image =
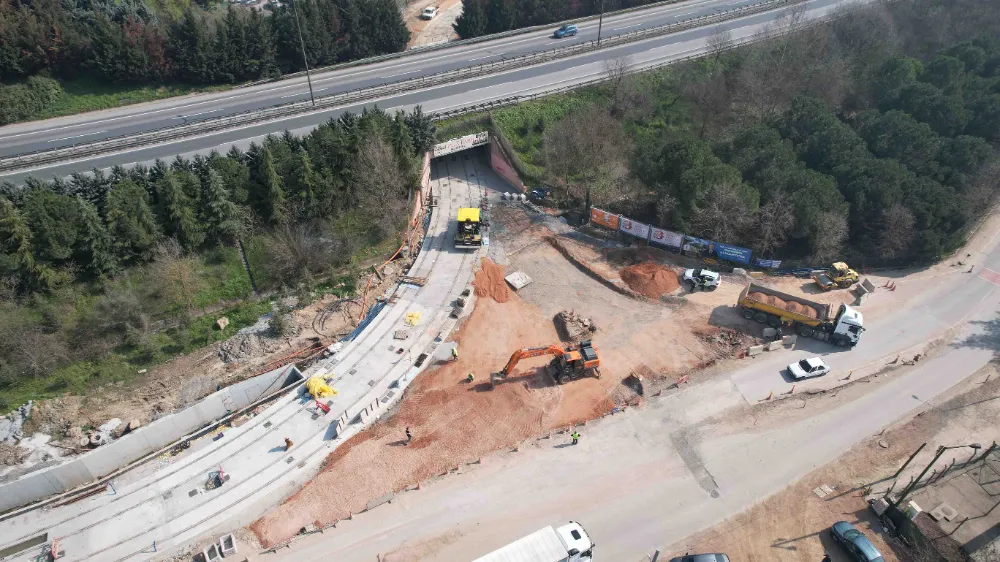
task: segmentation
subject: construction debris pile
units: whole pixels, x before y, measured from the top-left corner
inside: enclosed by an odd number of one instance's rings
[[[677,273],[672,269],[661,264],[652,262],[644,262],[621,269],[620,274],[623,281],[633,290],[651,299],[659,299],[662,295],[672,293],[679,288]]]
[[[699,338],[715,350],[720,356],[727,357],[735,356],[740,350],[758,343],[756,338],[748,334],[726,328],[722,328],[717,331],[698,333]]]
[[[242,329],[233,336],[220,344],[217,349],[220,358],[225,364],[236,363],[244,363],[252,359],[264,356],[279,350],[282,342],[271,333],[270,320],[273,312],[263,316],[254,324]],[[298,328],[289,316],[285,323],[290,333],[285,335],[294,335]]]
[[[578,342],[584,339],[589,339],[593,333],[597,332],[597,326],[592,319],[579,315],[574,311],[564,311],[557,312],[554,318],[555,325],[560,337],[569,342]]]
[[[0,443],[5,443],[11,445],[15,445],[24,436],[22,429],[24,423],[30,416],[33,403],[34,402],[30,401],[9,413],[4,417],[0,419]]]
[[[818,318],[818,312],[812,308],[793,301],[785,301],[777,297],[757,292],[752,292],[747,296],[752,300],[788,311],[797,314],[807,316],[814,319]]]

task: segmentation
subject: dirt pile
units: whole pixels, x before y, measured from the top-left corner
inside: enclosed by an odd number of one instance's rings
[[[225,364],[236,363],[245,363],[251,360],[277,351],[281,346],[281,342],[277,339],[265,337],[258,333],[238,334],[227,340],[218,346],[218,356]]]
[[[473,284],[476,297],[488,297],[499,303],[504,303],[508,301],[510,297],[510,290],[504,278],[504,267],[499,265],[487,258],[483,260],[480,270],[476,272]]]
[[[757,339],[750,335],[734,330],[723,328],[718,330],[698,332],[697,334],[700,339],[714,350],[719,357],[733,357],[744,348],[758,343]]]
[[[639,264],[626,267],[620,271],[620,276],[631,289],[651,299],[657,299],[661,296],[672,292],[679,288],[676,272],[670,268],[660,264],[651,262],[644,262]]]
[[[810,317],[814,319],[819,317],[816,310],[810,307],[791,301],[786,301],[778,297],[757,292],[749,293],[748,297],[752,300],[788,311],[797,314]]]
[[[561,338],[565,341],[579,341],[588,338],[597,331],[597,326],[592,319],[583,316],[571,311],[563,311],[558,312],[554,319],[555,324]]]

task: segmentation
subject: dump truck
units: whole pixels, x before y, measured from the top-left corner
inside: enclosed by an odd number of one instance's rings
[[[594,545],[589,536],[579,523],[571,521],[567,524],[556,528],[549,526],[515,541],[472,562],[592,562]]]
[[[822,341],[828,341],[840,347],[854,347],[859,341],[863,329],[863,317],[861,313],[845,304],[841,304],[834,315],[832,306],[781,292],[761,285],[751,283],[741,291],[738,302],[744,317],[772,327],[791,326],[799,336],[812,338]]]
[[[460,208],[458,211],[457,220],[458,224],[455,241],[456,247],[479,247],[483,244],[481,213],[480,208]]]
[[[830,290],[834,288],[846,288],[858,282],[859,278],[858,273],[843,262],[834,262],[829,269],[814,271],[812,275],[813,280],[824,290]]]

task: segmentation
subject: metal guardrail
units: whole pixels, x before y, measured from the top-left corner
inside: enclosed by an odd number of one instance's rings
[[[603,38],[600,45],[594,41],[531,53],[508,59],[446,71],[421,77],[316,98],[315,106],[308,102],[292,102],[230,115],[163,127],[137,134],[81,143],[69,146],[32,152],[0,159],[0,172],[11,172],[51,163],[136,149],[204,134],[273,121],[278,119],[319,112],[326,110],[458,81],[485,76],[512,69],[527,67],[573,56],[726,21],[758,13],[770,11],[782,6],[800,4],[804,0],[768,0],[763,2],[726,11],[650,28]]]

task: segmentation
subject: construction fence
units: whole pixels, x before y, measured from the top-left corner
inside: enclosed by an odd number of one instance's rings
[[[708,240],[663,229],[634,220],[628,217],[591,207],[590,222],[644,241],[649,245],[696,258],[710,258],[744,266],[751,265],[763,268],[776,269],[781,266],[781,260],[754,259],[750,249]]]

